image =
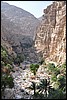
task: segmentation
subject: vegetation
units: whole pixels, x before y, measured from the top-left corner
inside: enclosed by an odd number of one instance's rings
[[[36,94],[36,83],[34,82],[32,82],[32,84],[29,88],[33,90],[34,90],[34,97]]]
[[[65,99],[66,98],[66,63],[63,64],[61,66],[58,65],[58,66],[55,66],[53,63],[51,64],[51,63],[48,64],[46,65],[47,66],[46,68],[47,68],[47,73],[51,75],[51,78],[50,78],[50,83],[48,84],[47,82],[47,85],[46,85],[48,89],[48,96],[44,96],[43,93],[41,92],[42,95],[43,95],[43,99]],[[43,81],[44,84],[44,87],[43,86],[41,87],[41,85],[40,85],[40,89],[41,91],[44,89],[45,86],[45,82]],[[52,86],[50,87],[50,86]],[[50,85],[49,84],[50,84]],[[49,85],[49,86],[48,86]]]
[[[38,64],[31,64],[30,67],[31,73],[32,71],[35,76],[37,71],[38,70],[39,66]],[[30,88],[33,90],[34,90],[34,97],[36,94],[36,83],[34,82],[32,82],[32,84]]]
[[[31,72],[32,71],[35,76],[37,71],[38,70],[39,66],[38,64],[31,64],[30,67]]]
[[[41,79],[39,84],[36,84],[35,80],[34,83],[32,80],[32,84],[30,88],[35,91],[34,92],[33,98],[36,99],[66,99],[66,61],[64,64],[55,66],[56,65],[52,63],[46,64],[45,65],[43,60],[41,60],[40,65],[43,65],[46,70],[45,70],[47,74],[51,76],[50,77],[49,80],[44,78],[45,79]],[[11,57],[9,57],[8,53],[1,45],[1,93],[3,96],[3,93],[6,87],[12,88],[14,86],[13,79],[10,73],[12,70],[12,66],[13,60],[12,61]],[[39,64],[31,64],[30,67],[31,72],[35,75],[33,76],[36,76],[36,73],[39,67]],[[24,60],[23,55],[18,54],[16,58],[14,58],[15,62],[14,60],[14,63],[19,63],[19,65],[21,61],[22,62]]]
[[[11,63],[8,55],[8,53],[1,45],[1,93],[3,96],[3,93],[6,87],[12,88],[14,86],[13,79],[13,78],[10,73],[12,70],[12,61]]]
[[[41,83],[37,86],[37,89],[39,89],[39,92],[42,94],[44,91],[44,97],[47,96],[47,86],[49,86],[49,82],[47,82],[47,79],[43,79],[39,82]]]
[[[32,86],[34,87],[31,89],[35,90],[39,90],[37,92],[36,91],[34,96],[33,94],[33,98],[36,99],[66,99],[66,71],[65,73],[66,69],[66,63],[65,63],[60,66],[58,66],[60,65],[56,66],[52,63],[51,65],[51,63],[44,65],[48,67],[44,67],[47,69],[46,74],[48,71],[49,76],[50,75],[52,76],[48,79],[50,80],[43,78],[45,79],[40,80],[40,82],[38,86],[35,82],[35,89],[33,84]],[[32,67],[34,66],[32,65],[31,65]]]

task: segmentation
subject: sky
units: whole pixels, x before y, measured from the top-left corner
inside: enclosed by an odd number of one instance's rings
[[[47,8],[48,5],[52,4],[53,1],[4,1],[2,2],[6,2],[12,5],[14,5],[23,9],[29,12],[35,16],[37,18],[41,17],[43,14],[43,9]]]

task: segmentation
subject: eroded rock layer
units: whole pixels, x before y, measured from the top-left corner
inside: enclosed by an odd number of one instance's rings
[[[66,2],[64,1],[54,1],[56,2],[52,2],[54,3],[50,5],[45,9],[44,9],[43,13],[44,11],[43,19],[41,25],[38,27],[36,36],[35,41],[35,46],[37,50],[37,53],[41,53],[44,59],[46,59],[46,61],[51,61],[56,62],[61,64],[61,63],[65,62],[66,58]]]

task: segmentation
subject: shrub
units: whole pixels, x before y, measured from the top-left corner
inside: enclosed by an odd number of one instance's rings
[[[4,75],[6,76],[2,75],[1,79],[2,78],[1,83],[1,87],[3,87],[5,89],[7,85],[10,89],[11,88],[14,86],[13,79],[10,75]]]
[[[54,71],[55,65],[52,63],[50,63],[46,66],[48,66],[48,69],[52,71],[53,69]]]
[[[60,88],[64,89],[63,88],[65,87],[66,83],[66,81],[65,76],[61,75],[57,78],[58,82],[60,82]]]
[[[66,97],[64,93],[63,93],[61,89],[51,89],[50,93],[49,94],[47,99],[66,99]]]
[[[7,68],[12,69],[12,66],[9,64],[7,64],[6,67],[9,67]]]
[[[54,74],[56,75],[60,74],[60,71],[56,66],[53,71]]]
[[[36,74],[37,69],[38,71],[39,65],[37,64],[32,64],[30,65],[30,69],[34,74],[35,76]]]
[[[57,77],[54,73],[51,77],[51,81],[54,82],[58,81],[57,80]]]
[[[2,47],[1,48],[1,93],[3,96],[3,93],[6,87],[9,86],[7,87],[12,88],[14,85],[12,76],[10,76],[10,72],[12,67],[11,65],[12,61],[11,63],[10,60],[8,56],[8,52]]]

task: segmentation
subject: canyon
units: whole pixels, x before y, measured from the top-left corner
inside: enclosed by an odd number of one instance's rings
[[[35,48],[32,48],[33,43],[34,45],[34,40],[36,32],[34,31],[36,31],[36,27],[40,24],[40,21],[36,18],[35,17],[35,16],[28,12],[22,9],[12,5],[10,5],[7,3],[2,2],[1,5],[1,43],[3,47],[6,47],[4,48],[8,51],[9,55],[13,55],[11,56],[16,57],[18,53],[19,54],[23,54],[22,55],[26,57],[24,58],[29,58],[31,57],[27,57],[31,51],[31,55],[33,55],[32,52],[36,53],[35,52],[33,49]],[[36,56],[35,59],[37,58]]]
[[[18,56],[16,55],[20,55],[24,57],[22,62],[18,65],[13,62],[12,63],[11,65],[13,69],[11,70],[10,74],[13,78],[14,86],[12,89],[8,88],[8,86],[5,88],[4,93],[2,97],[2,99],[33,99],[34,90],[29,89],[29,86],[31,86],[32,82],[36,82],[36,84],[38,84],[41,82],[39,81],[45,78],[47,80],[52,77],[50,73],[52,73],[53,69],[52,70],[48,70],[48,69],[50,65],[48,66],[49,63],[53,63],[56,65],[52,65],[52,67],[56,67],[54,71],[57,70],[57,74],[58,72],[57,67],[58,69],[57,65],[60,66],[60,74],[55,75],[57,76],[55,77],[64,76],[65,76],[65,65],[62,69],[61,65],[66,62],[66,1],[55,1],[45,9],[43,9],[43,15],[39,18],[38,19],[33,15],[30,13],[22,9],[12,5],[10,5],[7,3],[1,2],[1,46],[5,48],[3,49],[2,47],[2,62],[1,60],[2,65],[2,69],[6,68],[8,64],[4,63],[9,60],[4,59],[4,57],[6,58],[7,57],[8,59],[11,55],[13,59],[14,58]],[[39,64],[39,68],[37,71],[36,76],[34,76],[32,72],[30,70],[30,64]],[[44,63],[42,64],[40,63],[43,59]],[[5,72],[4,71],[3,76],[5,75],[6,76]],[[7,55],[6,54],[5,50],[7,51]],[[6,55],[6,57],[5,56],[3,55]],[[50,94],[49,92],[48,94]],[[64,96],[63,98],[65,98]],[[49,100],[49,97],[48,98]]]
[[[2,44],[8,51],[10,55],[12,55],[16,56],[17,53],[23,53],[23,54],[27,60],[28,58],[29,62],[31,58],[35,62],[37,60],[40,60],[37,58],[41,57],[39,58],[43,57],[43,59],[47,61],[52,61],[61,64],[66,60],[66,2],[64,1],[59,1],[55,2],[52,2],[54,3],[50,5],[45,9],[43,10],[44,14],[41,17],[41,21],[36,18],[31,14],[28,12],[23,10],[23,9],[15,7],[15,6],[7,4],[2,2],[1,7],[1,38]],[[34,59],[37,59],[35,60]]]

